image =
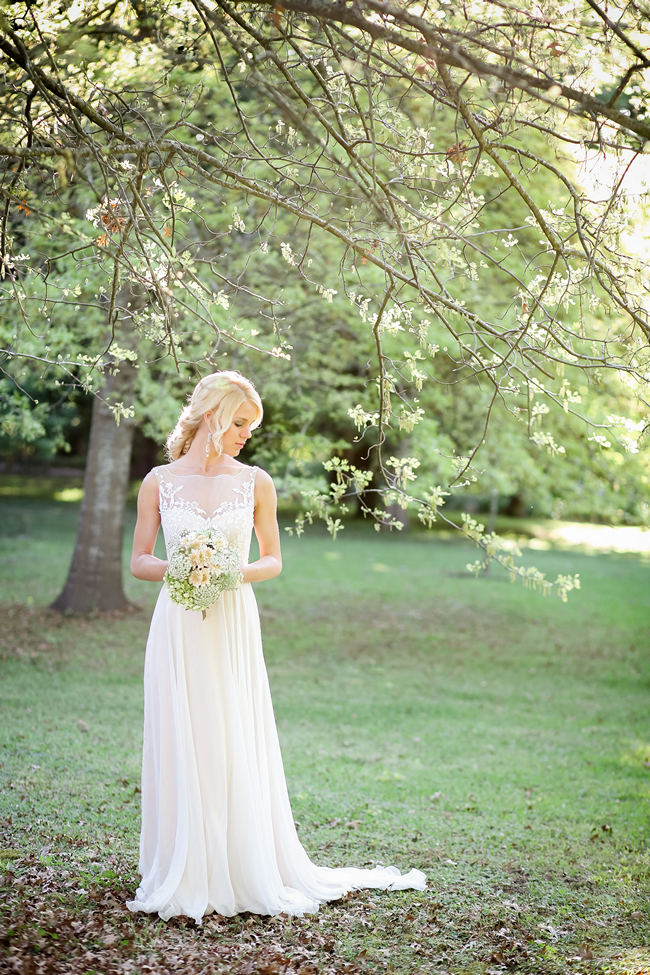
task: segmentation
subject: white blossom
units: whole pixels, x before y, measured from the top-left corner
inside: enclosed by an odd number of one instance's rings
[[[321,285],[317,285],[317,290],[319,294],[323,297],[326,302],[332,303],[333,297],[338,293],[336,289],[330,288],[325,288]]]
[[[235,205],[232,212],[232,224],[229,225],[229,230],[231,231],[234,229],[241,232],[245,232],[245,225],[243,220],[239,212],[237,207]]]
[[[292,248],[290,244],[286,242],[281,242],[280,246],[281,252],[283,258],[287,263],[291,265],[295,265],[295,257]]]

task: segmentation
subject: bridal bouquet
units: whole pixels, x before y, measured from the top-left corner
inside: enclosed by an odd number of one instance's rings
[[[223,591],[236,589],[242,584],[242,575],[240,567],[240,554],[238,548],[231,544],[225,534],[217,529],[183,530],[176,546],[171,555],[164,579],[171,599],[190,610],[202,610],[205,620],[205,610],[214,603]]]

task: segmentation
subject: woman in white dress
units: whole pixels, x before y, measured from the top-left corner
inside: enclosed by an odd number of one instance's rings
[[[159,914],[164,919],[185,914],[200,924],[203,916],[212,912],[227,916],[246,911],[262,914],[305,914],[358,888],[425,889],[425,875],[417,869],[403,875],[393,866],[328,868],[313,864],[299,841],[292,816],[264,662],[257,607],[251,584],[275,577],[282,569],[275,491],[271,476],[236,459],[262,418],[262,403],[252,384],[237,372],[224,371],[209,375],[199,382],[166,445],[172,463],[152,469],[140,487],[131,568],[137,578],[160,582],[169,563],[152,555],[160,524],[169,556],[184,529],[219,528],[238,546],[241,556],[242,586],[226,592],[203,614],[174,603],[163,585],[154,612],[145,654],[142,807],[139,867],[142,880],[128,909]],[[248,562],[253,527],[259,544],[260,559]]]

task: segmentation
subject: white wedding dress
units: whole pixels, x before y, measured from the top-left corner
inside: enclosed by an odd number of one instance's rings
[[[289,800],[263,654],[257,605],[251,584],[243,584],[239,590],[224,592],[202,619],[201,611],[190,611],[171,601],[164,585],[153,613],[144,666],[144,730],[142,776],[142,817],[139,864],[142,879],[133,900],[126,902],[130,910],[156,913],[166,920],[176,915],[187,915],[200,924],[203,916],[212,912],[227,916],[246,911],[267,915],[283,913],[299,915],[316,910],[321,902],[337,899],[349,890],[362,888],[425,889],[425,874],[415,869],[403,875],[393,866],[329,868],[312,863],[297,837]],[[243,564],[248,561],[254,514],[255,467],[244,466],[234,474],[192,475],[176,473],[169,465],[156,468],[162,526],[168,553],[173,549],[182,530],[217,526],[239,545]]]

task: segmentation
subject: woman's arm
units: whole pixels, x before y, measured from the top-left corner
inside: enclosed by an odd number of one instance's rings
[[[276,577],[282,570],[282,563],[279,530],[277,520],[277,497],[272,479],[265,471],[258,469],[255,481],[255,502],[254,525],[260,551],[260,559],[243,567],[243,582],[257,582]]]
[[[158,503],[158,487],[155,474],[152,470],[144,479],[138,494],[137,509],[137,520],[134,533],[133,546],[130,566],[132,574],[137,578],[150,581],[162,581],[169,563],[154,556],[153,552],[160,523],[160,517]]]

